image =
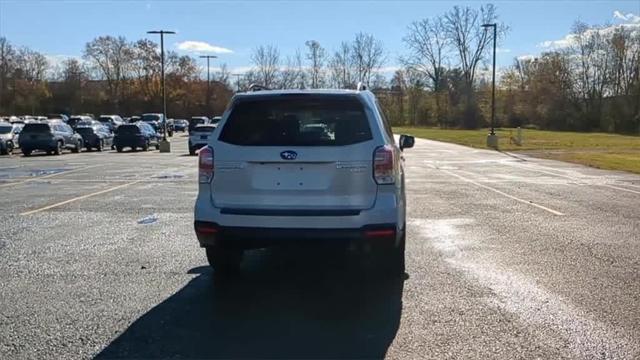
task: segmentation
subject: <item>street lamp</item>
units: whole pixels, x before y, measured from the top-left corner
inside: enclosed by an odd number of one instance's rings
[[[492,96],[491,119],[491,128],[490,133],[487,138],[487,146],[489,147],[498,148],[498,138],[495,132],[495,83],[496,61],[496,48],[497,26],[496,22],[491,24],[483,24],[482,27],[486,30],[489,28],[493,28],[493,55],[492,78]]]
[[[206,58],[207,60],[207,90],[206,107],[208,112],[210,109],[210,105],[209,107],[211,94],[210,89],[210,59],[214,59],[218,57],[214,55],[203,55],[198,57],[202,58]]]
[[[240,79],[243,75],[244,74],[236,73],[235,74],[231,74],[236,77],[237,92],[240,92]]]
[[[156,30],[158,31],[148,31],[147,34],[160,34],[161,46],[161,89],[163,105],[163,115],[164,127],[163,140],[160,144],[160,152],[170,152],[170,144],[167,139],[167,120],[166,101],[165,84],[164,61],[164,43],[163,39],[165,34],[175,34],[175,31]]]

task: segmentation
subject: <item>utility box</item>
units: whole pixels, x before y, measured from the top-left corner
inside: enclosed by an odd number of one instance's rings
[[[159,143],[159,149],[161,153],[170,153],[171,151],[171,143],[167,140],[161,140]]]
[[[487,137],[487,147],[495,149],[498,149],[498,135],[496,134],[489,134]]]

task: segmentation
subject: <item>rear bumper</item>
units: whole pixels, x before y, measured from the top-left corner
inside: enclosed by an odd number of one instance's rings
[[[114,138],[114,145],[117,147],[142,147],[146,144],[146,139],[141,137],[140,138],[136,137],[129,137],[125,138]]]
[[[48,150],[55,149],[57,145],[56,140],[52,139],[40,140],[28,140],[26,139],[20,142],[20,147],[25,149],[36,150]]]
[[[358,228],[327,228],[319,229],[297,228],[272,228],[250,227],[237,227],[221,226],[215,222],[195,221],[194,226],[197,237],[201,247],[206,247],[224,244],[226,246],[246,249],[285,244],[296,244],[314,242],[341,244],[363,241],[381,243],[391,245],[395,244],[398,231],[396,224],[376,224],[368,225]]]

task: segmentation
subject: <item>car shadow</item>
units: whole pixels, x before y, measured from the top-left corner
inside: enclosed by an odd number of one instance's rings
[[[275,254],[266,261],[256,261],[233,280],[219,280],[208,266],[197,267],[188,272],[199,274],[183,288],[136,320],[126,331],[108,345],[96,358],[365,358],[383,358],[399,327],[402,305],[403,278],[393,278],[356,266],[350,266],[344,257],[293,257]]]

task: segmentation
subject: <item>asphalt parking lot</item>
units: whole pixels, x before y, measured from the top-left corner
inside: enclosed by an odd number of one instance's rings
[[[300,252],[254,251],[247,256],[242,276],[235,283],[217,283],[194,236],[192,208],[197,189],[197,159],[187,156],[186,138],[181,135],[173,138],[173,152],[89,153],[25,157],[18,155],[0,157],[0,358],[155,358],[160,357],[381,358],[600,358],[635,359],[640,358],[640,176],[424,140],[405,152],[409,209],[406,278],[385,280],[318,249]]]

